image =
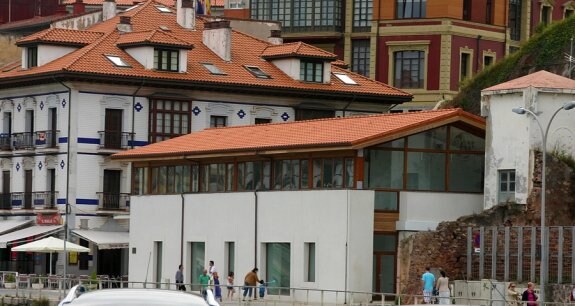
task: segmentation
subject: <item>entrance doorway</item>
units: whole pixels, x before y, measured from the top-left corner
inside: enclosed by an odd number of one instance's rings
[[[394,232],[389,234],[374,234],[373,276],[373,292],[382,293],[387,293],[391,300],[395,297],[389,293],[396,293],[396,260],[397,256],[396,252],[397,248],[397,236]],[[378,300],[382,297],[378,295],[373,297]]]

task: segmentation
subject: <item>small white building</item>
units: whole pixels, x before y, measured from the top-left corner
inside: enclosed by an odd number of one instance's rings
[[[513,108],[522,107],[535,113],[538,117],[544,132],[552,116],[568,102],[575,100],[575,81],[546,71],[539,71],[522,77],[487,88],[482,91],[481,114],[487,121],[486,138],[484,208],[487,209],[501,203],[510,202],[525,204],[533,186],[534,151],[542,151],[542,131],[534,117],[530,114],[519,115],[513,112]],[[549,127],[546,152],[557,151],[570,154],[575,151],[575,128],[574,111],[560,110],[556,115]]]

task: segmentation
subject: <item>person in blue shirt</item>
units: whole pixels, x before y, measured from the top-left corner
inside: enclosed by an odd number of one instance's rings
[[[423,288],[424,303],[428,304],[430,303],[433,290],[435,282],[435,277],[430,271],[430,267],[426,267],[426,272],[423,274],[421,279]]]

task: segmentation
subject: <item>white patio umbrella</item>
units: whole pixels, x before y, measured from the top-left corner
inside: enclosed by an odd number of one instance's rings
[[[28,243],[13,248],[10,250],[17,252],[31,252],[50,253],[50,274],[52,274],[52,253],[57,252],[64,251],[64,240],[60,239],[51,236],[45,238]],[[89,252],[91,249],[66,241],[66,252]]]

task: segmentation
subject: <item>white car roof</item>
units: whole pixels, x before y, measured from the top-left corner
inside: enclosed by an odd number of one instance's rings
[[[158,289],[106,289],[93,291],[84,293],[71,301],[63,303],[65,305],[91,305],[95,306],[114,305],[152,305],[156,306],[163,305],[169,305],[178,306],[182,305],[203,306],[208,305],[204,299],[200,296],[195,294],[178,291]]]

